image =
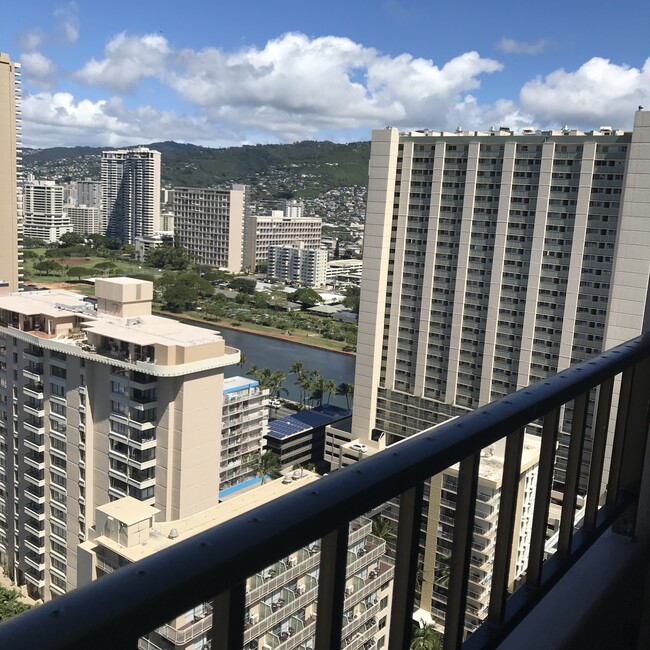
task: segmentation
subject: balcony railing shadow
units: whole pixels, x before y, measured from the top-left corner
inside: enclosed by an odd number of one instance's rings
[[[450,573],[447,585],[444,648],[496,647],[506,639],[538,605],[612,528],[628,537],[647,528],[647,521],[636,517],[642,481],[650,412],[650,336],[645,335],[458,419],[425,431],[368,458],[105,577],[96,582],[0,625],[0,647],[54,649],[136,648],[140,637],[201,603],[212,601],[214,626],[209,634],[212,648],[244,648],[246,579],[320,539],[320,573],[315,650],[341,647],[344,630],[346,574],[350,522],[393,498],[400,497],[389,641],[389,648],[409,648],[411,634],[425,481],[459,462]],[[487,617],[483,625],[466,641],[464,628],[472,552],[480,452],[502,438],[506,443]],[[524,583],[512,596],[508,592],[508,578],[513,542],[518,485],[525,426],[542,420],[542,438],[529,553]],[[562,408],[570,403],[573,413],[557,551],[545,560],[546,529]],[[587,433],[591,446],[584,518],[580,530],[574,528],[579,473]]]

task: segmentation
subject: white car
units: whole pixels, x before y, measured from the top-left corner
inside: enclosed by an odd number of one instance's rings
[[[273,399],[272,401],[271,399],[270,406],[275,409],[276,409],[280,408],[282,404],[280,400],[278,399]]]

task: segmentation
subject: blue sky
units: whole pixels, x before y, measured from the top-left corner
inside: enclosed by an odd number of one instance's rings
[[[11,3],[4,9],[0,32],[0,48],[23,65],[23,142],[25,146],[124,145],[169,139],[213,146],[319,139],[345,141],[369,139],[371,129],[391,125],[403,128],[486,129],[491,126],[596,128],[604,124],[629,129],[638,104],[650,106],[650,4],[627,0],[611,3],[548,0],[542,6],[506,1],[488,3],[466,0],[444,3],[433,0],[330,0],[323,2],[284,0],[186,0],[179,2],[140,0],[53,2],[33,0],[27,4]]]

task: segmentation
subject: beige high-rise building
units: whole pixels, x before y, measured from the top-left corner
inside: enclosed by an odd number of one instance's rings
[[[291,216],[302,212],[292,208],[288,215],[281,211],[272,211],[270,215],[250,215],[246,221],[246,234],[244,258],[244,267],[250,269],[255,269],[257,265],[267,260],[269,246],[286,246],[301,241],[307,249],[319,249],[321,245],[322,220],[317,217]]]
[[[403,133],[391,128],[373,132],[356,366],[353,435],[368,444],[385,432],[387,444],[487,403],[582,360],[640,332],[650,266],[650,111],[638,110],[632,132],[615,131],[610,127],[587,133],[572,130],[516,133],[506,129],[491,132],[435,133],[427,131]],[[561,482],[564,470],[560,460],[557,475]]]
[[[273,280],[279,280],[286,283],[291,283],[307,287],[322,287],[326,285],[327,271],[327,260],[328,254],[325,249],[314,249],[305,247],[303,242],[290,245],[279,246],[273,245],[268,248],[268,256],[267,277]]]
[[[235,185],[230,189],[177,187],[173,193],[173,220],[175,241],[188,250],[193,259],[198,263],[215,268],[222,268],[232,273],[239,273],[242,269],[244,223],[248,202],[246,185]]]
[[[106,235],[115,237],[129,243],[133,243],[136,237],[152,235],[160,230],[160,188],[161,156],[160,152],[143,147],[138,147],[131,149],[102,152],[101,169],[102,195],[101,200],[102,225]]]
[[[0,233],[2,233],[2,242],[0,246],[0,282],[7,282],[11,290],[17,291],[22,278],[20,243],[22,238],[20,219],[20,199],[17,180],[21,169],[19,148],[20,144],[20,69],[19,64],[12,62],[7,54],[0,52]]]
[[[30,594],[47,600],[77,586],[77,544],[88,537],[96,508],[127,495],[158,508],[161,520],[182,519],[217,504],[220,485],[223,368],[238,361],[240,351],[227,347],[219,333],[151,315],[152,283],[126,278],[96,280],[96,307],[80,295],[61,290],[0,295],[0,458],[0,560],[19,584],[27,584]]]

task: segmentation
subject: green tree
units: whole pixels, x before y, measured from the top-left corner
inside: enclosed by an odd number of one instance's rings
[[[16,590],[0,587],[0,621],[5,621],[31,608],[30,606],[18,600],[20,595]]]
[[[272,393],[276,398],[280,395],[281,391],[288,392],[283,387],[286,377],[285,373],[281,370],[276,370],[278,371],[273,372],[269,380],[269,387]]]
[[[411,647],[410,645],[411,650],[442,650],[442,646],[440,636],[433,625],[415,625],[412,636]]]
[[[330,379],[326,379],[323,384],[323,392],[328,395],[327,402],[329,404],[332,394],[336,394],[337,388],[336,383]]]
[[[83,245],[85,244],[85,237],[78,233],[72,232],[68,232],[60,236],[59,241],[59,245],[64,248],[68,248]]]
[[[23,248],[31,249],[32,248],[42,248],[45,244],[44,240],[38,238],[25,236],[22,241]]]
[[[163,299],[164,307],[169,310],[176,313],[192,309],[194,308],[199,297],[197,289],[182,283],[176,283],[166,287],[163,293]]]
[[[110,272],[118,269],[118,265],[113,262],[109,261],[102,261],[104,262],[99,262],[94,265],[93,268],[95,270],[101,271],[104,275]]]
[[[238,277],[230,280],[229,286],[232,290],[251,295],[255,293],[256,282],[254,279],[245,277]]]
[[[242,350],[240,353],[240,359],[238,363],[238,366],[242,369],[243,369],[247,361],[247,359],[245,354]]]
[[[262,479],[262,483],[263,485],[267,477],[274,478],[278,478],[280,475],[280,469],[278,456],[270,451],[266,451],[255,457],[251,466],[256,475],[257,476]]]
[[[320,407],[323,401],[325,379],[318,370],[312,370],[310,374],[310,391],[311,389],[310,401],[318,401]]]
[[[360,288],[355,286],[356,287],[348,287],[345,292],[345,297],[343,301],[343,305],[347,308],[355,313],[359,314],[360,294]]]
[[[380,515],[372,519],[372,534],[387,543],[395,540],[396,536],[394,528],[389,519],[388,519],[382,515]]]
[[[72,266],[67,269],[67,276],[71,278],[75,278],[78,280],[85,276],[93,276],[92,269],[86,267],[80,266]]]
[[[353,397],[354,391],[354,384],[350,383],[344,383],[339,384],[336,390],[337,395],[345,396],[346,400],[347,409],[350,410],[350,398]]]
[[[48,276],[52,273],[60,273],[64,270],[63,266],[49,259],[45,259],[34,264],[34,269],[40,273],[44,273]]]
[[[299,375],[298,379],[296,383],[301,389],[301,403],[304,407],[307,399],[307,395],[311,393],[312,382],[310,377],[308,373],[302,370]]]
[[[305,308],[313,307],[322,303],[322,298],[313,288],[305,287],[296,291],[289,295],[289,300],[301,304]]]
[[[182,271],[188,268],[190,263],[188,251],[180,246],[169,244],[162,244],[146,252],[144,262],[148,266],[163,269]]]

